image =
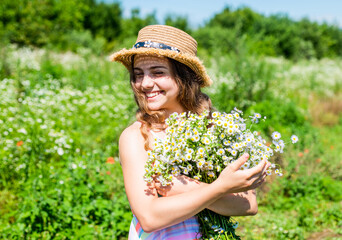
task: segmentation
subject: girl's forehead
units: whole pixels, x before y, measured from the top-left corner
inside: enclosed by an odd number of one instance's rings
[[[169,61],[166,57],[162,57],[147,55],[136,55],[134,58],[134,67],[142,68],[143,67],[162,66],[169,67]]]

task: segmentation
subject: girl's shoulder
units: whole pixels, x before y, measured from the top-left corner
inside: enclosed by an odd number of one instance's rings
[[[144,144],[145,140],[140,131],[141,124],[140,122],[136,122],[126,128],[121,134],[119,140],[119,149],[120,161],[122,165],[125,159],[133,159],[133,157],[128,157],[132,155],[136,156],[140,155],[145,154]]]
[[[136,121],[125,129],[121,134],[119,142],[122,140],[129,138],[129,139],[134,138],[143,138],[143,137],[140,130],[142,123],[138,121]]]

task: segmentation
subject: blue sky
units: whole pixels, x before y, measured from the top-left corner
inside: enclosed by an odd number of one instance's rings
[[[215,14],[221,12],[226,5],[230,6],[234,8],[241,6],[247,6],[251,8],[255,11],[262,14],[267,15],[278,13],[284,13],[293,19],[296,20],[306,17],[312,20],[320,22],[324,21],[342,26],[342,0],[285,0],[282,1],[272,0],[193,0],[112,0],[101,0],[107,2],[120,2],[123,9],[124,16],[128,17],[132,8],[139,8],[143,16],[154,11],[161,24],[166,14],[175,14],[188,17],[188,19],[192,26],[196,26],[201,25]]]

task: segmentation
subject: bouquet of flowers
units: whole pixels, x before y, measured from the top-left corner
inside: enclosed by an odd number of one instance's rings
[[[145,168],[146,172],[144,176],[145,181],[150,183],[156,179],[164,186],[170,185],[174,176],[178,176],[182,174],[206,183],[211,183],[218,178],[221,171],[231,163],[239,158],[243,153],[247,152],[250,156],[248,160],[241,168],[246,169],[256,166],[263,159],[267,160],[273,155],[274,151],[282,153],[285,146],[284,141],[280,139],[281,135],[278,131],[272,134],[273,141],[271,146],[267,146],[265,141],[256,131],[252,132],[251,128],[254,123],[258,123],[262,116],[257,113],[250,117],[251,124],[248,129],[246,124],[247,120],[242,117],[243,112],[235,108],[231,113],[210,112],[204,112],[199,115],[185,112],[180,114],[175,113],[171,114],[167,120],[166,137],[163,139],[154,139],[154,149],[148,152],[148,160]],[[231,218],[217,214],[207,209],[205,209],[197,215],[200,225],[201,239],[240,239],[235,233],[235,229],[238,225]],[[281,176],[283,172],[272,163],[271,166],[267,171],[268,176],[273,173]],[[299,140],[294,134],[291,138],[293,143]]]

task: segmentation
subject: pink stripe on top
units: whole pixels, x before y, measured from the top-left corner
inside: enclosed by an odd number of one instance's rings
[[[144,232],[137,218],[133,214],[133,218],[132,220],[128,239],[131,240],[192,240],[200,238],[199,229],[199,224],[196,217],[192,217],[182,222],[172,226],[153,232],[149,233]]]

